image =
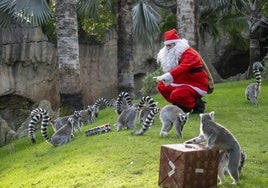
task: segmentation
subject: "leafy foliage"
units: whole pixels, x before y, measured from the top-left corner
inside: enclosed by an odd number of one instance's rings
[[[78,9],[79,35],[79,42],[85,44],[94,44],[99,43],[103,40],[105,33],[107,29],[116,24],[116,14],[115,1],[95,0],[91,1],[85,0],[80,0],[78,4]]]
[[[147,73],[145,77],[144,77],[142,81],[143,85],[142,89],[141,90],[142,95],[146,96],[147,95],[157,94],[155,93],[157,92],[156,87],[157,83],[155,78],[154,77],[162,75],[164,73],[159,69],[151,73]]]
[[[210,4],[207,2],[205,7],[201,13],[200,18],[199,28],[201,37],[204,43],[208,35],[209,34],[215,42],[222,38],[222,36],[229,37],[235,47],[242,49],[248,49],[248,37],[247,22],[244,16],[239,13],[232,8],[234,7],[228,7],[231,6],[226,4],[228,11],[222,11],[221,8],[225,8],[223,4],[217,1],[209,1],[212,3]]]
[[[249,33],[254,31],[257,27],[262,27],[264,26],[258,22],[262,21],[267,22],[267,18],[262,17],[267,14],[267,9],[264,8],[268,6],[266,0],[253,1],[247,0],[230,1],[222,0],[203,0],[199,2],[202,9],[200,19],[200,32],[205,39],[205,33],[211,34],[215,40],[222,36],[229,36],[235,44],[240,44],[236,46],[245,46],[240,43],[245,44],[245,39],[249,39]]]

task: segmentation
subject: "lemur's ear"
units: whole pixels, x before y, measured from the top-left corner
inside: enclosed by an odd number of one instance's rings
[[[214,118],[214,116],[215,112],[213,111],[211,113],[210,111],[210,116],[213,120]]]

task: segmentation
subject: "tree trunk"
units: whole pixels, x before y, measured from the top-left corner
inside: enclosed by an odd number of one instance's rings
[[[177,25],[180,37],[188,40],[190,45],[194,48],[197,49],[198,45],[197,25],[196,20],[196,3],[198,3],[194,0],[177,0],[177,15],[176,13],[177,21]]]
[[[117,54],[118,58],[118,92],[124,91],[128,92],[134,99],[134,72],[133,74],[134,69],[133,54],[132,55],[133,51],[132,26],[132,17],[131,13],[132,9],[132,0],[118,0],[118,17],[117,21],[118,29],[117,34],[118,32],[118,38],[117,42],[118,50]]]
[[[77,0],[56,0],[56,11],[57,37],[57,50],[59,71],[60,95],[61,109],[67,110],[67,114],[73,114],[74,110],[78,110],[82,109],[82,93],[80,77],[79,51],[78,37],[77,14]]]
[[[249,47],[250,63],[248,69],[247,79],[248,78],[252,78],[254,76],[252,68],[254,62],[259,61],[260,61],[260,46],[259,39],[254,37],[253,35],[250,35],[249,44],[250,42]]]
[[[266,0],[257,0],[250,4],[249,5],[249,16],[248,14],[247,20],[249,27],[249,45],[250,57],[250,61],[247,73],[247,78],[251,78],[254,76],[253,73],[252,67],[254,62],[259,61],[261,61],[260,46],[260,37],[259,28],[263,27],[262,24],[262,18],[263,16],[262,9],[266,2]]]

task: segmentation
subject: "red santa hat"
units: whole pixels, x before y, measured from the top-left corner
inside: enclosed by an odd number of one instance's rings
[[[170,30],[165,32],[164,35],[165,42],[163,43],[166,45],[173,43],[178,42],[180,38],[178,34],[177,33],[176,29],[172,29]]]

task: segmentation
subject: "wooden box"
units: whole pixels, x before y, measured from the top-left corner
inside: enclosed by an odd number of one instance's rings
[[[170,144],[161,146],[160,161],[159,177],[158,186],[165,188],[208,188],[217,186],[217,178],[219,158],[219,150],[216,148],[212,148],[211,150],[207,150],[204,145],[198,144]]]

